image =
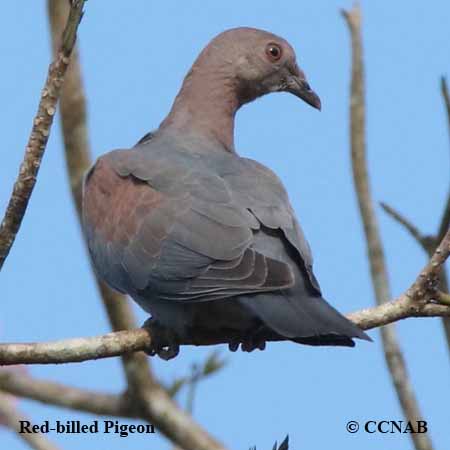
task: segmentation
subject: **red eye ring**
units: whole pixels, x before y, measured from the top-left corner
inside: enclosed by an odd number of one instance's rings
[[[281,59],[282,54],[282,50],[281,46],[275,43],[269,43],[266,47],[266,54],[270,61],[275,62]]]

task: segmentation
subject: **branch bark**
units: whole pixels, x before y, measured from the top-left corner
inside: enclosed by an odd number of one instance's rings
[[[18,411],[9,395],[2,392],[0,392],[0,414],[3,424],[12,430],[16,432],[17,436],[25,442],[32,448],[36,450],[59,450],[56,446],[45,438],[41,433],[20,433],[20,421],[29,420]]]
[[[382,306],[391,297],[387,270],[372,197],[370,191],[366,157],[366,135],[364,69],[361,30],[361,11],[357,4],[351,11],[343,11],[343,15],[346,21],[350,31],[352,46],[352,69],[350,119],[351,149],[353,175],[358,202],[365,233],[372,281],[377,303]],[[394,326],[388,325],[380,329],[383,343],[385,359],[402,408],[407,420],[414,421],[421,420],[422,416],[408,373],[406,365]],[[432,450],[431,440],[427,434],[411,434],[416,450]]]
[[[41,96],[37,113],[34,119],[31,133],[27,144],[23,161],[20,167],[18,177],[14,185],[12,194],[7,207],[6,212],[0,227],[0,271],[6,259],[17,235],[36,181],[41,162],[49,136],[62,86],[73,48],[75,44],[77,29],[83,13],[84,0],[73,0],[70,12],[64,31],[62,41],[54,61],[49,68],[48,75]]]
[[[55,382],[45,381],[34,378],[27,374],[23,374],[6,370],[0,370],[0,391],[5,391],[13,395],[21,397],[25,397],[42,403],[99,415],[116,416],[135,418],[139,417],[137,409],[133,405],[129,396],[125,395],[104,394],[99,392],[71,387]]]

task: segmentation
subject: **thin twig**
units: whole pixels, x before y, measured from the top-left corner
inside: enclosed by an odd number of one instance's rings
[[[352,72],[350,118],[351,148],[353,175],[358,202],[365,233],[372,281],[378,305],[383,305],[391,297],[388,277],[384,254],[374,209],[374,203],[370,191],[366,157],[365,126],[365,101],[364,70],[361,31],[361,14],[360,9],[357,4],[350,12],[342,11],[350,31],[352,44]],[[381,329],[385,359],[388,367],[401,405],[406,418],[413,422],[420,420],[422,416],[409,378],[404,358],[398,342],[396,331],[392,324]],[[427,434],[411,434],[416,450],[432,450],[431,440]]]
[[[28,420],[26,417],[19,413],[13,402],[12,398],[8,395],[0,391],[0,415],[3,423],[12,430],[16,432],[17,436],[27,443],[30,448],[37,450],[58,450],[58,447],[46,439],[42,433],[20,433],[20,422]]]
[[[380,202],[380,205],[386,213],[405,228],[410,234],[423,248],[427,249],[427,252],[431,255],[434,250],[435,245],[434,239],[422,234],[418,228],[410,221],[406,218],[400,213],[392,207],[383,202]]]
[[[446,78],[443,75],[441,78],[441,91],[444,102],[444,104],[446,109],[448,124],[448,128],[450,134],[450,95],[449,92]]]
[[[31,133],[27,144],[23,161],[20,167],[19,174],[17,179],[2,222],[0,226],[0,271],[6,259],[17,235],[36,181],[39,169],[49,136],[58,100],[76,37],[76,32],[83,13],[84,0],[73,0],[64,32],[64,38],[54,61],[49,68],[48,75],[41,96],[37,113],[34,119]]]
[[[450,226],[450,191],[445,205],[439,229],[437,235],[438,242],[440,241]],[[445,106],[447,117],[449,135],[450,137],[450,96],[447,84],[446,78],[442,76],[441,81],[441,91]]]

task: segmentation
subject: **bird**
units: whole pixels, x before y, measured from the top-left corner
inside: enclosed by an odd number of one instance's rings
[[[224,31],[212,39],[199,55],[188,72],[167,116],[155,130],[147,134],[132,148],[114,150],[99,157],[85,177],[83,189],[83,229],[96,274],[114,289],[131,296],[151,317],[144,325],[153,330],[151,347],[147,353],[169,360],[179,353],[180,345],[190,336],[223,336],[231,351],[264,349],[268,340],[286,340],[308,345],[355,346],[353,339],[371,340],[367,334],[341,314],[324,299],[317,279],[314,274],[312,253],[280,178],[269,168],[252,159],[239,156],[234,145],[235,114],[241,106],[269,93],[288,92],[320,111],[321,102],[299,67],[294,49],[285,39],[267,31],[245,26]]]

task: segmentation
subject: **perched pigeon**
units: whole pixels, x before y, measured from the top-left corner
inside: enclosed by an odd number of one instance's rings
[[[220,332],[226,336],[232,351],[240,347],[245,351],[264,349],[266,340],[287,339],[303,344],[320,345],[354,346],[353,338],[371,340],[365,333],[339,313],[322,298],[320,287],[313,273],[311,252],[281,181],[271,170],[253,160],[238,156],[233,143],[235,113],[242,105],[270,92],[290,92],[320,110],[320,99],[311,89],[296,61],[294,50],[284,39],[265,31],[249,28],[237,28],[220,33],[203,50],[188,73],[168,115],[157,130],[147,135],[131,149],[113,151],[100,157],[85,178],[83,206],[84,230],[94,265],[99,275],[113,288],[129,295],[152,316],[150,324],[163,331],[164,339],[155,339],[151,353],[168,359],[176,355],[185,337],[200,332],[206,335]]]

